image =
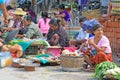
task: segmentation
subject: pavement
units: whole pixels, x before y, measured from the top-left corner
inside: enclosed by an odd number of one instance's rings
[[[72,72],[66,71],[68,72],[63,71],[60,66],[56,65],[58,66],[44,66],[38,67],[37,66],[36,71],[25,71],[24,68],[19,68],[7,67],[0,70],[0,80],[89,80],[91,79],[87,79],[90,78],[94,75],[93,74],[92,72],[82,72],[84,71],[76,72]]]
[[[9,67],[7,67],[0,69],[0,80],[98,80],[96,79],[92,79],[92,78],[94,74],[93,72],[85,72],[81,70],[76,72],[64,71],[62,69],[60,65],[55,65],[51,66],[49,65],[46,65],[42,66],[36,67],[36,70],[34,71],[27,71],[23,69],[25,68],[15,68],[11,66]],[[118,56],[113,55],[114,62],[115,62],[120,66],[119,58],[116,57]]]

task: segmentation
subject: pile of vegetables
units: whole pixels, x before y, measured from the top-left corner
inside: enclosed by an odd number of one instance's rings
[[[113,77],[120,80],[120,68],[113,68],[115,69],[106,70],[108,71],[104,72],[104,77],[107,78],[112,78],[110,77],[114,78]]]
[[[14,39],[10,41],[9,44],[12,45],[20,43],[20,42],[24,42],[23,39]]]
[[[47,46],[47,44],[45,40],[33,40],[35,41],[31,44],[44,44],[42,45]]]
[[[113,62],[106,61],[101,63],[97,65],[96,64],[95,73],[94,77],[98,78],[99,80],[103,80],[103,79],[106,73],[107,75],[106,71],[107,73],[107,69],[108,70],[114,69],[119,67]],[[114,73],[113,72],[113,74],[114,74]]]
[[[14,39],[12,40],[11,40],[9,44],[11,45],[18,44],[22,42],[32,42],[32,44],[43,44],[45,46],[49,45],[45,42],[47,41],[41,40],[28,40],[28,41],[21,39]]]

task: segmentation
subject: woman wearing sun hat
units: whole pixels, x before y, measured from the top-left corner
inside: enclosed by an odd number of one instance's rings
[[[22,8],[16,8],[16,9],[13,13],[15,17],[14,18],[14,23],[12,27],[12,28],[9,29],[11,30],[15,30],[13,29],[18,28],[20,31],[23,27],[24,29],[23,20],[23,15],[24,17],[27,13],[25,11],[24,12]]]

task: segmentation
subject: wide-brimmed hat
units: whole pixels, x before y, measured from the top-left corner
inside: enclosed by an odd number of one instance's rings
[[[27,12],[23,11],[23,9],[21,8],[17,8],[13,13],[13,14],[18,15],[26,15]]]

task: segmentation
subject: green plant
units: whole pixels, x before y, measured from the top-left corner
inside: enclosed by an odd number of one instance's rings
[[[72,8],[77,8],[78,6],[79,5],[75,2],[72,2],[74,3],[70,3],[72,4]]]
[[[65,4],[65,8],[72,8],[70,7],[74,8],[77,8],[78,6],[79,5],[75,2],[71,2],[73,3]]]

